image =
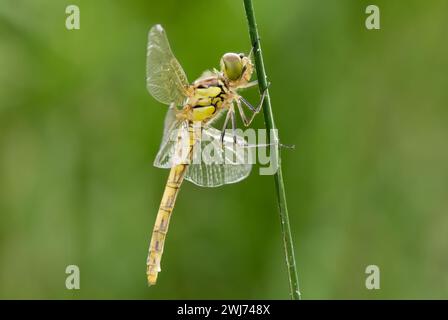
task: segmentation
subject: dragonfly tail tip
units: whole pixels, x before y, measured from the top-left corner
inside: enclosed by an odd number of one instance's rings
[[[147,279],[148,287],[154,286],[156,284],[157,280],[157,273],[153,274],[149,274],[147,275]]]

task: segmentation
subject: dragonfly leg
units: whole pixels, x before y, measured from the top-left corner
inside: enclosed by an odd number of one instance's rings
[[[261,109],[265,98],[267,93],[267,88],[263,91],[259,104],[255,107],[248,101],[243,97],[239,95],[239,99],[237,100],[238,108],[242,118],[245,125],[245,126],[249,126]],[[241,102],[247,106],[252,112],[250,119],[247,119],[245,115],[243,116],[244,112],[242,106],[241,107]],[[268,88],[269,86],[271,84],[268,84]]]
[[[229,108],[229,112],[228,110],[224,123],[223,128],[221,132],[221,144],[223,147],[224,141],[224,139],[228,123],[231,116],[231,111]]]
[[[248,126],[248,120],[246,116],[242,107],[242,105],[240,100],[239,98],[235,100],[236,102],[239,113],[245,126]]]
[[[232,104],[231,110],[231,114],[232,128],[233,142],[236,146],[237,143],[236,128],[236,119],[233,106]]]
[[[242,90],[246,89],[251,88],[257,85],[258,85],[258,80],[254,80],[249,82],[244,85],[238,87],[238,89],[244,89]]]
[[[231,120],[232,132],[234,145],[237,141],[236,130],[236,119],[234,109],[234,107],[232,103],[227,113],[224,123],[223,128],[221,132],[221,145],[224,146],[224,139],[226,132],[227,127],[229,120]]]

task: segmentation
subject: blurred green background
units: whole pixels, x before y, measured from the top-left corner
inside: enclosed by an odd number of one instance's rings
[[[139,299],[184,298],[288,299],[288,285],[272,176],[259,176],[256,169],[243,183],[207,189],[185,182],[178,199],[168,236],[158,286],[147,288],[144,268],[150,236],[168,171],[151,166],[159,146],[166,107],[155,101],[145,89],[146,33],[155,22],[165,25],[173,50],[192,81],[208,68],[217,67],[221,55],[228,51],[249,51],[250,46],[242,1],[231,0],[163,1],[31,1],[1,0],[0,5],[0,298],[112,298]],[[283,143],[296,144],[296,150],[283,150],[284,173],[301,287],[305,299],[448,298],[448,122],[447,93],[448,50],[446,24],[447,0],[371,1],[254,0],[271,90],[273,109]],[[381,8],[381,31],[369,31],[364,27],[366,5],[374,3]],[[72,263],[81,268],[81,290],[71,292],[65,288],[65,268]],[[81,30],[68,31],[65,27],[65,7],[70,4],[80,5]],[[365,288],[365,268],[372,263],[381,268],[381,289],[370,291]],[[246,96],[255,103],[259,97],[255,89]],[[263,127],[262,114],[253,126]]]

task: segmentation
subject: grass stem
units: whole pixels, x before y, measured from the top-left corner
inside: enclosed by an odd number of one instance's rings
[[[285,190],[283,179],[279,147],[274,148],[274,157],[277,159],[278,169],[274,176],[281,226],[281,230],[283,243],[286,259],[288,273],[291,299],[298,300],[301,298],[295,260],[293,243],[291,233],[287,205]],[[252,0],[244,0],[244,6],[248,22],[250,38],[253,45],[254,53],[255,67],[258,79],[260,94],[268,89],[268,85],[257,26],[256,23]],[[267,90],[263,105],[263,111],[266,129],[270,132],[274,132],[274,138],[277,143],[279,140],[276,131],[269,93]]]

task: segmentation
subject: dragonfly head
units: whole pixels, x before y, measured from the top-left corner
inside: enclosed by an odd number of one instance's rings
[[[221,59],[220,66],[221,64],[221,70],[226,78],[232,81],[236,81],[242,78],[247,78],[246,73],[251,72],[252,68],[250,59],[243,54],[231,53],[225,53]],[[249,77],[250,80],[251,73]]]

